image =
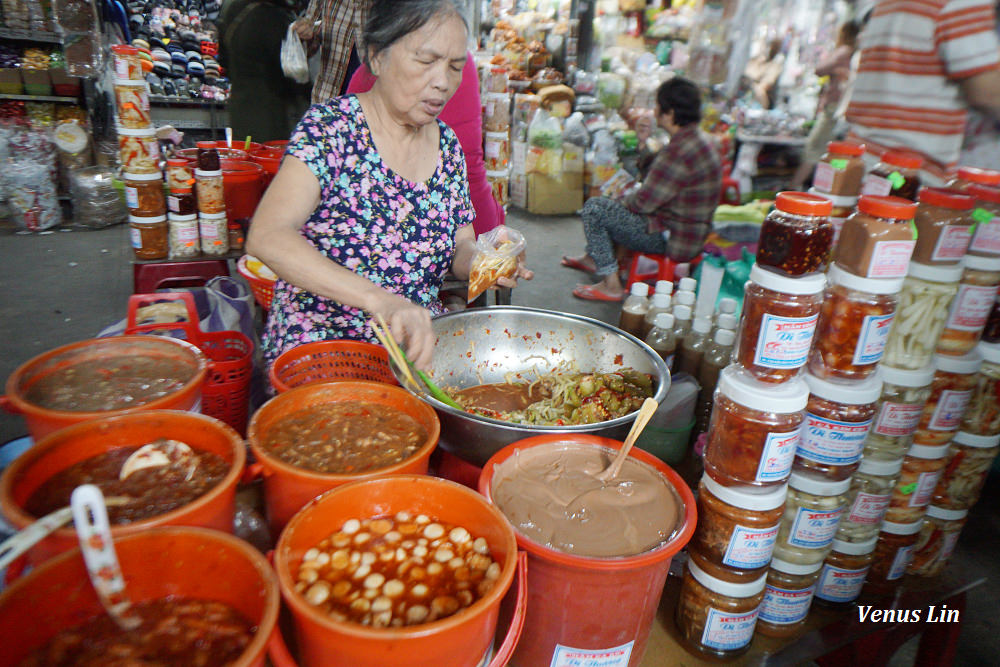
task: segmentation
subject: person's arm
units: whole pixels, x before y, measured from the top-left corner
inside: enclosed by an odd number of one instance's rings
[[[935,38],[938,53],[942,60],[949,78],[958,82],[969,105],[978,108],[995,119],[1000,119],[1000,42],[997,37],[994,4],[992,0],[949,0],[941,9],[936,21]]]
[[[628,209],[636,213],[651,214],[674,199],[678,192],[681,161],[668,146],[660,151],[653,160],[647,175],[642,182],[639,188],[624,198],[622,202]]]
[[[322,10],[325,0],[310,0],[307,8],[302,17],[296,20],[293,25],[293,29],[303,41],[308,42],[318,35],[315,24],[316,20],[321,19],[323,14]]]
[[[1000,122],[1000,68],[994,68],[977,74],[961,80],[960,84],[964,95],[969,105],[976,108],[989,115],[995,120]]]
[[[818,77],[835,75],[837,71],[849,67],[852,51],[851,47],[844,45],[840,45],[831,53],[817,64],[815,68],[815,75]]]

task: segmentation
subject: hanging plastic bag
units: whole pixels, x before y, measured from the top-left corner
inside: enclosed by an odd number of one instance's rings
[[[477,252],[473,259],[471,268],[467,301],[471,302],[490,287],[496,284],[498,279],[502,277],[512,278],[516,273],[518,256],[524,251],[526,244],[524,237],[520,232],[506,226],[499,226],[479,236],[476,242]]]
[[[306,51],[300,39],[293,29],[293,24],[289,24],[286,35],[282,42],[280,58],[283,74],[298,83],[303,84],[310,82],[309,66]]]

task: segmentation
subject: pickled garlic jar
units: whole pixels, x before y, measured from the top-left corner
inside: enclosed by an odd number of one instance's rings
[[[113,88],[117,111],[118,121],[121,127],[128,129],[147,129],[152,127],[150,112],[150,104],[148,87],[145,80],[115,79],[113,83]]]
[[[166,163],[166,171],[167,185],[170,191],[173,191],[193,188],[195,183],[194,172],[194,168],[189,161],[183,158],[169,158]]]
[[[912,436],[918,426],[925,404],[931,393],[931,385],[936,369],[931,365],[918,370],[902,370],[883,364],[878,367],[877,375],[883,380],[882,393],[877,406],[877,412],[865,442],[864,458],[894,461],[903,459],[911,443]]]
[[[676,613],[676,624],[681,636],[689,646],[699,651],[719,657],[731,657],[743,653],[751,642],[760,604],[763,599],[767,574],[754,581],[745,583],[729,583],[711,576],[689,559],[682,582]]]
[[[960,190],[965,192],[971,185],[1000,186],[1000,171],[990,170],[973,167],[963,167],[959,166],[957,170],[957,175],[947,183],[947,187]]]
[[[200,253],[199,226],[196,214],[183,215],[168,213],[168,232],[169,258],[186,258],[197,257]]]
[[[942,354],[963,355],[972,350],[979,341],[997,296],[997,291],[1000,284],[1000,257],[983,257],[967,254],[962,263],[964,271],[937,346],[937,352]]]
[[[160,174],[159,160],[160,156],[159,145],[155,129],[135,129],[119,128],[116,130],[119,144],[119,162],[124,172],[136,174]]]
[[[722,486],[706,474],[701,479],[698,490],[697,508],[699,520],[689,546],[690,553],[698,553],[707,564],[702,567],[718,578],[740,582],[757,579],[764,574],[771,556],[785,504],[786,489],[784,485],[773,487],[762,493],[759,489]],[[737,569],[733,571],[717,570],[723,566]]]
[[[130,45],[120,44],[115,44],[110,47],[113,57],[113,69],[115,78],[125,80],[144,81],[144,74],[141,66],[138,48]]]
[[[802,472],[793,472],[790,477],[785,509],[773,553],[775,558],[799,564],[808,564],[822,562],[830,548],[846,506],[846,496],[851,480],[832,481]]]
[[[884,364],[903,369],[920,369],[930,363],[937,347],[939,338],[945,326],[952,301],[958,291],[963,269],[961,265],[949,266],[932,266],[915,262],[911,262],[899,296],[896,315],[889,333],[883,358]]]
[[[827,144],[827,150],[815,167],[813,179],[813,186],[820,192],[840,197],[856,197],[860,195],[862,180],[865,174],[865,166],[861,157],[865,151],[865,145],[840,141],[832,141]]]
[[[745,286],[744,303],[734,358],[754,377],[767,383],[782,383],[800,374],[800,370],[806,363],[819,317],[826,278],[819,274],[795,278],[784,277],[755,264],[750,273],[750,279]]]
[[[967,510],[974,506],[978,500],[990,469],[1000,449],[1000,435],[984,436],[959,431],[954,437],[949,447],[945,468],[932,494],[931,504],[950,510]]]
[[[810,390],[802,432],[793,464],[793,469],[809,471],[835,481],[849,479],[861,458],[866,437],[873,420],[877,401],[882,391],[882,381],[875,376],[857,382],[849,383],[821,379],[807,372],[804,379]]]
[[[834,246],[838,241],[845,220],[854,213],[858,200],[856,196],[850,197],[838,196],[831,194],[821,192],[815,188],[810,188],[808,192],[825,198],[831,200],[832,208],[829,215],[829,220],[833,226],[834,232],[833,242]]]
[[[862,542],[853,542],[834,540],[832,547],[823,564],[814,592],[814,599],[830,605],[836,606],[853,602],[860,594],[873,559],[878,537],[876,536]]]
[[[862,277],[873,278],[901,278],[905,276],[915,242],[915,228],[911,225],[916,208],[915,203],[895,197],[862,196],[858,202],[857,211],[845,220],[833,256],[833,261],[845,270]]]
[[[798,441],[809,389],[799,377],[779,385],[771,385],[757,381],[736,363],[721,370],[715,394],[704,455],[704,470],[717,482],[724,485],[778,486],[788,478]]]
[[[915,544],[912,559],[907,569],[907,574],[922,576],[937,576],[947,563],[954,550],[967,517],[968,510],[952,510],[932,505],[927,508],[918,538]]]
[[[936,446],[912,445],[904,459],[899,478],[894,488],[885,517],[886,521],[898,523],[911,523],[921,519],[946,466],[949,445]]]
[[[890,593],[898,586],[910,563],[923,521],[920,519],[910,523],[883,522],[876,545],[871,567],[866,578],[865,589],[878,594]]]
[[[805,623],[811,604],[816,583],[823,563],[802,565],[774,559],[771,563],[768,571],[764,597],[760,607],[755,631],[760,634],[772,637],[788,637],[797,633]]]
[[[775,207],[763,221],[759,237],[756,264],[780,275],[795,277],[825,271],[829,260],[833,242],[834,229],[829,220],[833,202],[821,196],[797,192],[779,192],[776,197]]]
[[[851,486],[847,494],[847,509],[839,525],[836,538],[848,542],[865,542],[877,537],[881,523],[889,506],[891,497],[901,472],[903,460],[887,461],[864,458],[851,480]]]
[[[166,205],[164,196],[162,175],[157,171],[153,173],[143,173],[137,174],[123,173],[124,191],[127,206],[130,210],[130,214],[143,217],[156,216],[162,216],[166,214]]]
[[[980,342],[975,350],[983,357],[983,363],[977,376],[975,386],[961,424],[961,430],[971,434],[989,436],[1000,434],[1000,344]]]
[[[920,188],[921,183],[919,171],[924,162],[923,157],[908,151],[891,150],[884,152],[879,161],[863,179],[861,195],[889,195],[914,201]]]
[[[815,342],[809,357],[808,371],[824,379],[861,380],[872,375],[881,359],[896,311],[897,295],[903,284],[902,279],[868,279],[859,277],[834,264],[827,275],[829,280],[816,329]]]
[[[195,169],[197,203],[199,212],[216,214],[225,212],[225,205],[223,181],[223,174],[222,170],[208,171]]]
[[[208,255],[225,255],[229,250],[228,222],[225,212],[215,213],[209,213],[201,212],[199,216],[199,227],[200,245],[202,253]]]
[[[913,435],[913,443],[934,446],[948,443],[957,431],[969,404],[977,381],[977,375],[984,361],[978,351],[974,351],[960,357],[936,354],[934,358],[935,373],[931,386],[931,392],[925,404],[916,430]]]
[[[914,218],[918,236],[911,260],[930,265],[954,265],[961,261],[967,250],[971,240],[974,222],[971,213],[975,205],[975,199],[971,196],[958,191],[941,188],[924,187],[919,191],[917,208]]]
[[[969,254],[990,257],[1000,256],[1000,187],[973,185],[968,188],[968,193],[976,199],[977,205],[971,215],[976,224],[976,228],[969,246]]]

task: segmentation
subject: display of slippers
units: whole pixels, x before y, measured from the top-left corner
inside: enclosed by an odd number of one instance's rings
[[[573,296],[585,300],[616,302],[622,301],[624,297],[624,293],[617,296],[608,294],[599,289],[596,284],[592,285],[578,285],[572,292]]]
[[[586,273],[593,274],[595,271],[595,267],[594,269],[578,259],[567,256],[562,256],[561,265],[565,267],[581,271]]]

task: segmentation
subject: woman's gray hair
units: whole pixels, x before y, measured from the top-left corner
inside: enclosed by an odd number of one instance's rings
[[[429,22],[438,18],[446,18],[453,15],[459,17],[468,31],[468,25],[464,16],[465,4],[462,0],[373,0],[362,35],[361,61],[371,69],[371,60],[407,35],[421,28]]]

